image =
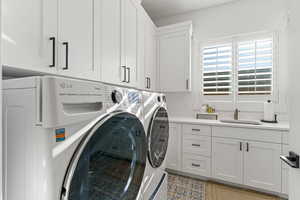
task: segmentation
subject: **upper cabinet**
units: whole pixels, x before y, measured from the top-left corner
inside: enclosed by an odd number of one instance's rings
[[[141,5],[139,0],[58,0],[28,0],[24,1],[10,0],[3,0],[2,12],[3,16],[3,31],[2,35],[3,47],[4,74],[11,75],[16,72],[29,74],[36,72],[43,74],[53,74],[98,81],[129,87],[135,87],[146,90],[155,90],[156,80],[156,27]]]
[[[97,74],[93,64],[93,0],[79,0],[75,1],[67,0],[28,0],[24,1],[10,0],[5,0],[2,7],[4,24],[2,36],[3,44],[3,48],[4,66],[33,71],[58,74],[74,77],[89,79],[97,79]]]
[[[157,71],[156,62],[156,27],[153,23],[149,17],[148,18],[147,16],[145,26],[146,24],[145,31],[146,31],[145,36],[145,79],[144,77],[145,85],[145,89],[148,90],[155,90],[156,88],[156,76]]]
[[[191,75],[192,35],[192,22],[186,22],[182,23],[158,28],[158,50],[157,55],[159,75],[158,80],[159,87],[160,91],[165,92],[182,92],[191,91]]]
[[[137,25],[138,5],[136,0],[121,0],[121,66],[124,71],[120,73],[124,75],[124,82],[131,86],[136,86],[137,82]]]
[[[99,72],[94,69],[93,58],[94,49],[93,48],[93,44],[94,40],[93,35],[93,18],[94,20],[93,11],[93,0],[58,0],[59,4],[58,8],[59,12],[58,16],[58,50],[59,54],[58,59],[58,69],[61,74],[66,75],[71,75],[75,77],[83,78],[96,79],[98,78],[97,73]]]
[[[121,0],[99,0],[95,2],[94,25],[95,45],[95,67],[100,68],[100,80],[107,83],[113,83],[118,84],[125,80],[124,75],[121,77],[121,21]]]
[[[56,72],[55,66],[56,64],[56,51],[55,47],[56,43],[55,37],[57,36],[57,22],[58,18],[57,5],[58,1],[48,0],[43,1],[39,0],[28,0],[24,1],[14,0],[2,0],[2,7],[3,25],[2,34],[2,45],[3,50],[2,52],[3,58],[2,62],[4,66],[14,67],[27,70],[37,70],[43,72]]]
[[[138,63],[139,75],[138,80],[140,89],[153,91],[156,90],[156,76],[157,71],[156,62],[156,30],[157,28],[148,15],[145,10],[141,7],[138,13]]]
[[[95,2],[94,23],[95,47],[95,55],[94,59],[96,68],[99,68],[101,76],[100,80],[104,82],[128,86],[135,87],[137,83],[137,43],[138,3],[134,0],[100,0]]]

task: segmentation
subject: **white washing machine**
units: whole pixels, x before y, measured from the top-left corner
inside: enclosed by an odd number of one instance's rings
[[[147,168],[145,178],[144,180],[146,184],[143,190],[144,198],[146,200],[167,200],[167,181],[168,175],[165,169],[165,159],[167,151],[168,146],[169,132],[169,124],[167,108],[166,102],[166,98],[163,94],[157,93],[146,92],[142,92],[143,100],[144,126],[147,134],[148,150]]]
[[[143,198],[141,190],[147,161],[147,140],[142,121],[142,113],[141,94],[134,90],[128,90],[99,83],[52,77],[33,77],[9,80],[3,81],[3,112],[4,148],[5,200],[122,200],[138,200]]]

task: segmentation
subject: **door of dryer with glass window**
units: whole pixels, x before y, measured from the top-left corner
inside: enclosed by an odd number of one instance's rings
[[[154,113],[150,123],[150,125],[148,129],[148,154],[149,160],[152,166],[152,167],[156,168],[161,167],[165,159],[166,153],[167,153],[169,134],[169,123],[167,110],[163,107],[159,107]]]
[[[145,132],[142,124],[138,118],[134,115],[125,113],[115,113],[110,115],[96,124],[82,141],[78,147],[71,161],[65,178],[61,196],[61,200],[139,200],[141,197],[140,189],[142,182],[146,164],[147,150],[147,145]]]

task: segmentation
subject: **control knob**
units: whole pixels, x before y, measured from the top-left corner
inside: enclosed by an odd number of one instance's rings
[[[123,97],[122,93],[116,90],[114,90],[111,95],[112,101],[113,103],[118,104],[122,101]]]

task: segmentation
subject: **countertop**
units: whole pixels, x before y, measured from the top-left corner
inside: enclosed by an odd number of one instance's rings
[[[289,131],[290,127],[289,128],[289,123],[283,121],[276,124],[266,123],[262,123],[262,125],[255,125],[243,124],[227,123],[221,122],[218,120],[214,120],[200,119],[185,117],[170,117],[169,119],[170,123],[176,123],[195,124],[204,125],[215,126],[230,127],[243,128],[262,129],[266,130],[285,131]]]

